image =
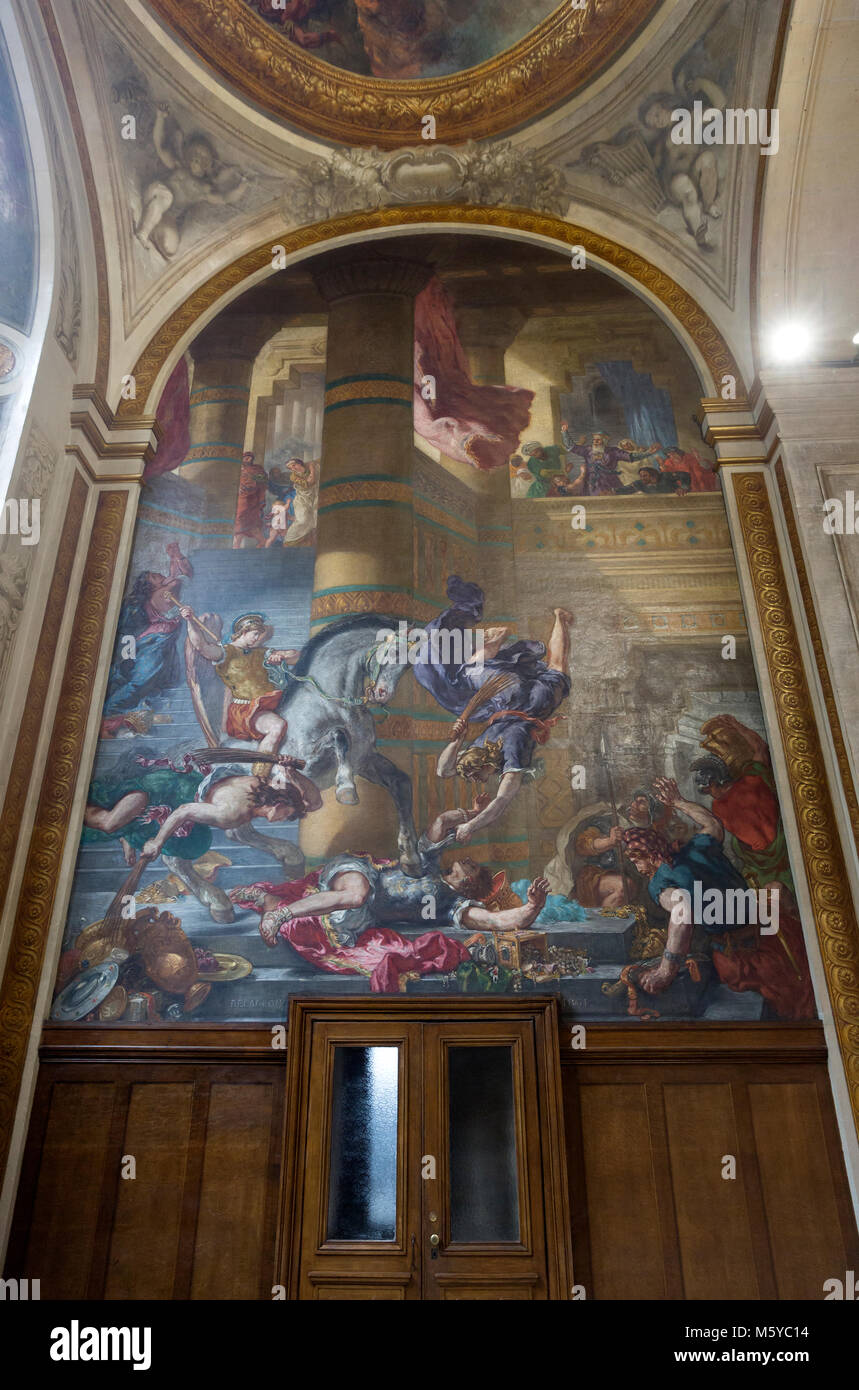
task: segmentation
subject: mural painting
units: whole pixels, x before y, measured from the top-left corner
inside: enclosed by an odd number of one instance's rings
[[[285,39],[303,49],[314,51],[328,62],[354,72],[394,79],[436,76],[469,68],[497,55],[521,39],[556,9],[555,0],[482,0],[476,4],[471,0],[246,0],[252,9],[281,32]]]
[[[574,283],[564,260],[545,248],[441,235],[397,244],[427,262],[426,284],[415,296],[412,381],[371,376],[321,370],[320,333],[339,364],[347,347],[304,274],[282,280],[296,319],[260,350],[249,387],[200,385],[219,325],[207,327],[205,353],[180,361],[162,399],[163,439],[146,478],[105,701],[52,1012],[54,1021],[281,1020],[292,994],[557,992],[573,1020],[798,1020],[816,1016],[791,869],[717,473],[693,417],[701,389],[684,351],[656,315],[617,283],[589,271]],[[348,580],[373,552],[392,566],[398,528],[406,530],[398,582]],[[244,436],[224,423],[241,396]],[[360,424],[359,407],[375,410],[373,432]]]

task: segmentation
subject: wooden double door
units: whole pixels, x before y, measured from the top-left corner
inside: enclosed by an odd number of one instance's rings
[[[304,1300],[520,1300],[569,1298],[572,1281],[566,1168],[561,1117],[556,1001],[417,1003],[410,1001],[291,1001],[286,1176],[282,1217],[281,1270],[289,1298]]]

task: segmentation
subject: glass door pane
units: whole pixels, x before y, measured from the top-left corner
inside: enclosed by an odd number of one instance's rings
[[[391,1241],[395,1239],[397,1210],[397,1157],[400,1049],[395,1046],[337,1046],[334,1050],[327,1239],[333,1241]]]
[[[520,1238],[519,1193],[512,1049],[508,1046],[448,1046],[448,1068],[451,1242],[456,1243],[495,1242],[517,1242]]]

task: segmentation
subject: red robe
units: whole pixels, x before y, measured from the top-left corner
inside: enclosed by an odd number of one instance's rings
[[[668,457],[661,462],[661,469],[665,472],[687,472],[690,477],[690,492],[711,492],[719,490],[715,473],[711,470],[704,468],[697,453],[693,451],[684,453],[679,457],[675,455]]]
[[[730,988],[739,991],[755,989],[770,1003],[779,1018],[786,1021],[816,1018],[817,1014],[800,919],[790,893],[774,878],[759,885],[779,893],[779,931],[772,935],[761,935],[754,950],[739,948],[735,951],[718,951],[713,952],[713,962],[720,979]],[[756,855],[770,853],[772,874],[783,868],[786,854],[777,797],[768,782],[756,772],[740,776],[725,792],[713,798],[713,813],[736,839]]]
[[[762,777],[756,774],[745,774],[735,781],[723,792],[713,799],[713,812],[728,831],[749,848],[759,852],[767,849],[775,840],[779,830],[780,812],[775,794]]]
[[[263,466],[257,462],[246,463],[242,462],[241,466],[234,531],[233,547],[238,548],[239,541],[245,537],[253,539],[262,544],[264,537],[262,520],[268,485],[268,476]]]
[[[325,928],[323,919],[317,915],[289,919],[281,925],[279,934],[309,964],[331,973],[368,977],[372,992],[396,993],[401,991],[401,977],[408,974],[450,973],[471,957],[465,947],[440,931],[429,931],[411,941],[390,928],[374,926],[363,930],[353,947],[343,947],[334,943]],[[315,871],[303,879],[277,884],[265,882],[253,886],[277,897],[281,904],[291,905],[317,889],[319,872]],[[235,897],[233,901],[239,906],[265,912],[251,901]]]

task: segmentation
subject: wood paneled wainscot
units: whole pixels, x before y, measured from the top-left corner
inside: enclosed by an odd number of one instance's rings
[[[740,1027],[734,1024],[641,1025],[634,1030],[595,1025],[587,1029],[587,1048],[562,1056],[575,1275],[589,1298],[601,1300],[821,1300],[825,1281],[855,1267],[859,1248],[827,1072],[821,1025],[762,1024]]]
[[[584,1051],[572,1050],[569,1027],[561,1026],[562,1075],[575,1281],[595,1300],[822,1299],[824,1281],[859,1267],[859,1250],[827,1074],[822,1028],[818,1025],[672,1025],[588,1026]],[[43,1299],[271,1299],[276,1276],[286,1054],[272,1049],[271,1030],[252,1028],[51,1028],[44,1033],[40,1071],[6,1274],[40,1279]],[[122,1177],[126,1158],[135,1158],[135,1179]]]
[[[284,1103],[285,1052],[273,1052],[270,1029],[144,1029],[86,1030],[56,1026],[45,1031],[38,1084],[7,1267],[39,1269],[43,1296],[52,1299],[272,1299]]]

